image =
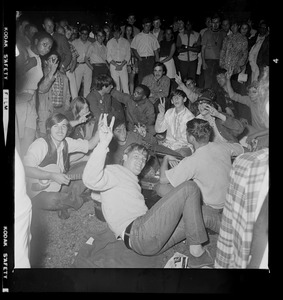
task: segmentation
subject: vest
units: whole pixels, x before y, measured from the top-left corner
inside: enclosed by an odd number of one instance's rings
[[[52,148],[51,143],[53,143],[50,136],[48,134],[45,138],[44,136],[43,138],[46,142],[48,146],[48,151],[45,157],[41,163],[40,163],[39,167],[44,167],[51,164],[57,164],[57,151],[52,151]],[[68,172],[70,166],[69,159],[68,148],[68,144],[66,140],[63,141],[64,146],[63,149],[63,159],[64,171],[67,172]]]

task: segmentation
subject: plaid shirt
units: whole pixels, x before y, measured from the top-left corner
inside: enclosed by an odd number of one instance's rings
[[[230,175],[230,182],[226,197],[225,207],[224,207],[221,226],[217,243],[217,247],[215,263],[215,268],[246,268],[249,261],[250,251],[253,234],[253,227],[256,219],[255,214],[260,191],[264,177],[268,168],[269,149],[265,148],[256,152],[245,153],[237,157],[234,162]]]
[[[56,78],[51,88],[51,93],[52,103],[54,108],[62,107],[64,98],[63,100],[64,83],[63,79],[60,73],[60,72],[57,71],[55,75],[55,79]]]

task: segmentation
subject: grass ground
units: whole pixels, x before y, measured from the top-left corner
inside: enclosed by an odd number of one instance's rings
[[[75,258],[80,249],[89,238],[99,232],[107,228],[107,224],[99,220],[95,215],[94,202],[90,201],[85,203],[78,211],[70,211],[70,218],[66,220],[63,220],[59,218],[56,211],[33,211],[32,232],[31,255],[31,266],[34,268],[71,268]],[[162,268],[175,252],[178,252],[187,255],[188,251],[185,243],[180,243],[162,254]],[[217,235],[209,235],[209,242],[207,246],[213,257],[215,257],[217,237]]]

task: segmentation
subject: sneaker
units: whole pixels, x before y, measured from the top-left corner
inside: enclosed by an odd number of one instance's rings
[[[203,249],[205,250],[203,254],[199,257],[194,257],[196,256],[190,255],[190,257],[188,267],[191,268],[201,268],[205,266],[210,266],[214,264],[214,261],[208,249]]]

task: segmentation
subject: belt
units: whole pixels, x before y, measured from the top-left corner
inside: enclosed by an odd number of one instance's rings
[[[36,91],[34,90],[23,90],[17,93],[18,95],[23,94],[29,94],[34,95]]]
[[[107,66],[106,63],[94,63],[91,65],[96,66]]]
[[[127,227],[125,230],[124,237],[124,242],[127,248],[130,249],[131,249],[129,242],[130,238],[130,232],[134,221],[132,221]]]
[[[86,64],[86,62],[78,62],[78,64]]]
[[[155,56],[143,56],[141,58],[143,59],[147,59]]]

